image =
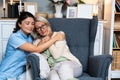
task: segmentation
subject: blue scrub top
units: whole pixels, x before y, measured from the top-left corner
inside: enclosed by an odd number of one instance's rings
[[[5,56],[0,65],[0,80],[6,80],[8,78],[17,78],[25,71],[26,65],[26,55],[30,52],[27,52],[18,48],[19,47],[25,43],[28,42],[28,43],[32,43],[33,39],[32,41],[32,36],[30,35],[28,36],[24,34],[20,29],[19,31],[18,31],[15,33],[11,34],[11,36],[9,38],[6,49],[6,52]]]

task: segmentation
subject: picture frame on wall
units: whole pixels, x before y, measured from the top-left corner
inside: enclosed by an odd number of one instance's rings
[[[67,9],[66,19],[67,18],[76,18],[77,16],[77,7],[70,6],[72,7],[68,6]]]
[[[37,7],[37,3],[35,2],[24,2],[24,11],[27,11],[33,14],[34,16],[38,10]]]
[[[93,4],[78,4],[77,7],[77,18],[83,18],[92,19],[93,17]]]

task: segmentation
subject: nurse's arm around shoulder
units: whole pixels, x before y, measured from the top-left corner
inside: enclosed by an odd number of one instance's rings
[[[64,40],[65,38],[64,34],[60,33],[57,33],[56,35],[49,40],[43,44],[39,44],[36,46],[30,43],[27,43],[27,42],[20,46],[19,48],[26,51],[31,52],[42,52],[48,48],[57,41],[60,40]]]

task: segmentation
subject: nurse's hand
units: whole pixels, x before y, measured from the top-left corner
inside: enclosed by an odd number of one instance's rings
[[[44,42],[48,42],[46,41],[50,40],[50,36],[45,36],[44,39],[43,37],[41,41]]]

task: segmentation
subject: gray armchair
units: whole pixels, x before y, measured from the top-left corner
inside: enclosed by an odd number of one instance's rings
[[[52,26],[52,28],[54,31],[58,31],[61,30],[65,32],[66,36],[67,43],[71,51],[81,62],[83,66],[83,74],[80,76],[79,77],[80,80],[105,80],[107,75],[108,75],[108,68],[113,59],[111,55],[107,54],[100,55],[96,56],[94,56],[94,43],[97,30],[98,20],[98,18],[97,17],[93,17],[93,19],[83,19],[77,18],[72,19],[60,18],[56,18],[48,19]],[[32,54],[30,54],[27,56],[27,60],[28,62],[31,66],[33,76],[33,80],[41,80],[39,74],[39,59],[36,55]],[[38,66],[38,68],[35,67]],[[42,65],[41,63],[40,65]]]

